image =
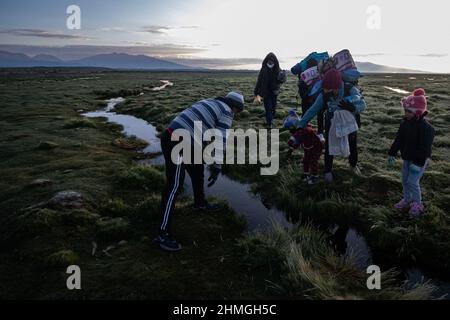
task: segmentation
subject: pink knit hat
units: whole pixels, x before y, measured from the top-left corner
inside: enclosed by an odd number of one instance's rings
[[[421,88],[417,88],[419,89],[414,90],[413,94],[409,96],[402,99],[401,102],[402,107],[406,110],[409,110],[415,113],[417,117],[421,117],[426,111],[427,113],[427,100],[425,94],[425,90]]]
[[[341,73],[336,69],[330,69],[330,70],[326,72],[323,78],[322,87],[323,89],[334,90],[339,89],[342,87],[343,83]]]

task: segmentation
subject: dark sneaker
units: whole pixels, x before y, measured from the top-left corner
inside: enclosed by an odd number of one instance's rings
[[[154,241],[159,245],[161,249],[167,251],[174,252],[182,250],[182,248],[180,244],[168,234],[164,234],[166,235],[158,235],[155,239]]]
[[[197,211],[211,211],[209,212],[218,211],[220,208],[220,206],[216,204],[205,203],[204,205],[194,205],[194,210]]]

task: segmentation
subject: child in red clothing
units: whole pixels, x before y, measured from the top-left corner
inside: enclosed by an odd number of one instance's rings
[[[317,183],[319,172],[319,161],[323,151],[324,145],[320,138],[310,124],[305,128],[299,128],[295,125],[299,120],[299,118],[293,109],[289,111],[289,116],[285,121],[284,128],[289,129],[291,133],[291,137],[288,142],[289,148],[290,146],[289,154],[292,154],[293,150],[297,149],[301,147],[304,151],[303,164],[305,182],[311,185]]]

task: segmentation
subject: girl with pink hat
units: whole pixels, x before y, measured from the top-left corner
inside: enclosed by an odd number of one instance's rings
[[[403,198],[394,207],[399,210],[408,209],[411,217],[420,217],[424,212],[424,206],[422,202],[422,198],[420,186],[420,181],[425,171],[431,156],[431,151],[435,133],[434,129],[431,125],[424,117],[428,114],[427,107],[427,101],[424,89],[416,89],[413,94],[402,99],[401,104],[405,111],[405,117],[401,124],[395,140],[390,149],[388,163],[391,167],[394,165],[396,156],[399,150],[402,158],[404,160],[402,170]]]

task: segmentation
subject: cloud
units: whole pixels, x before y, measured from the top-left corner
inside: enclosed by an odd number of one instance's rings
[[[105,27],[97,29],[97,31],[108,32],[128,32],[130,31],[125,28],[121,27]]]
[[[360,54],[351,54],[355,57],[371,57],[384,56],[388,54],[384,53],[362,53]]]
[[[149,33],[154,34],[165,34],[171,29],[168,27],[161,26],[157,26],[151,25],[153,26],[145,26],[141,28],[141,32]]]
[[[141,32],[155,34],[162,35],[166,34],[170,31],[172,30],[183,29],[190,29],[194,30],[195,29],[199,29],[199,27],[197,26],[181,26],[175,27],[165,26],[153,25],[149,25],[147,26],[143,26],[140,31]]]
[[[446,53],[430,53],[426,54],[418,55],[420,57],[437,58],[443,58],[448,56],[448,54]]]
[[[244,66],[255,65],[260,65],[262,61],[260,58],[199,58],[191,58],[188,57],[184,58],[170,58],[166,59],[173,62],[182,64],[193,67],[200,68],[218,69],[237,68]]]
[[[56,33],[44,30],[38,29],[8,29],[6,30],[0,30],[0,33],[4,34],[15,35],[13,36],[32,37],[46,38],[55,39],[76,39],[88,40],[92,39],[84,36],[76,35],[63,34],[61,33]]]
[[[72,60],[79,59],[99,54],[118,53],[124,53],[134,55],[145,55],[164,58],[167,57],[176,57],[201,53],[207,50],[206,48],[192,47],[193,46],[174,44],[165,44],[122,46],[105,46],[83,45],[55,46],[36,46],[0,44],[0,51],[5,51],[30,55],[43,54],[47,54],[52,55],[64,60]]]

